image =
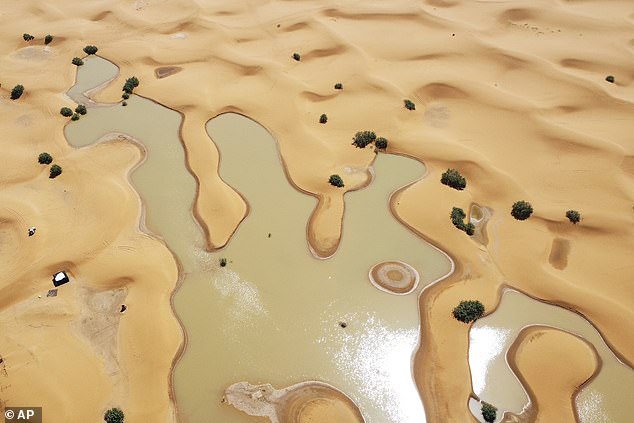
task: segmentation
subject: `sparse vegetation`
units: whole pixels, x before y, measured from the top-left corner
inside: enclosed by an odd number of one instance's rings
[[[133,77],[128,78],[125,83],[122,89],[123,91],[122,98],[124,99],[128,99],[133,92],[133,91],[139,84],[139,80],[135,76],[131,76]]]
[[[615,83],[615,77],[611,75],[609,75],[605,78],[607,82],[611,83]]]
[[[88,45],[83,48],[83,50],[84,52],[89,55],[93,55],[97,53],[98,49],[96,46],[90,45]]]
[[[328,119],[327,115],[326,114],[322,114],[319,119],[319,123],[323,124],[327,123]]]
[[[469,236],[473,235],[475,230],[475,226],[471,223],[464,224],[464,221],[466,214],[463,209],[457,207],[453,207],[451,214],[451,220],[453,225],[457,228],[465,232]]]
[[[59,165],[55,164],[53,164],[50,169],[50,173],[49,178],[53,179],[62,174],[62,169]]]
[[[27,33],[24,33],[23,35],[23,39],[27,42],[29,42],[33,40],[34,38],[35,37]]]
[[[463,190],[466,186],[466,179],[455,169],[450,168],[442,174],[441,179],[441,183],[445,185],[449,186],[457,190]]]
[[[87,111],[87,109],[85,105],[79,105],[75,108],[75,112],[81,115],[86,115]]]
[[[483,401],[481,407],[481,412],[484,419],[487,423],[492,423],[496,420],[497,414],[497,408],[492,405],[488,403]]]
[[[334,86],[334,88],[338,90],[342,90],[343,88],[343,84],[341,83],[336,83]]]
[[[48,164],[52,163],[53,158],[52,157],[49,153],[43,152],[39,154],[38,158],[38,162],[41,164]]]
[[[405,100],[404,101],[404,105],[406,109],[411,110],[415,110],[415,105],[411,100],[407,99]]]
[[[293,53],[292,58],[297,61],[300,61],[301,59],[301,57],[299,53]]]
[[[20,98],[23,94],[24,90],[24,86],[19,84],[13,88],[11,92],[10,97],[12,100],[16,100]]]
[[[342,179],[339,175],[334,174],[329,177],[329,183],[334,186],[339,188],[344,187],[344,183]]]
[[[54,38],[51,34],[47,34],[44,39],[44,41],[46,45],[50,44],[53,40]]]
[[[386,138],[382,137],[378,137],[375,142],[375,145],[378,150],[384,150],[386,149],[388,145],[388,141]]]
[[[227,259],[225,258],[220,258],[219,263],[221,267],[225,267],[227,264]]]
[[[455,307],[453,311],[453,316],[458,320],[465,323],[469,323],[476,320],[481,317],[484,313],[485,309],[483,304],[479,301],[475,300],[469,300],[465,301],[461,301],[458,306]]]
[[[512,207],[511,214],[516,220],[521,220],[521,221],[525,220],[529,218],[533,212],[533,209],[530,203],[523,201],[518,201],[514,203]]]
[[[77,66],[81,66],[85,63],[84,62],[81,58],[77,57],[74,57],[72,60],[72,64]]]
[[[73,110],[67,107],[62,107],[60,110],[60,114],[65,117],[71,117],[73,114]]]
[[[361,131],[357,132],[353,138],[353,145],[358,148],[364,148],[375,141],[377,137],[373,131]]]
[[[80,119],[80,115],[78,113],[74,113],[71,117],[72,122],[73,121],[76,121]]]
[[[122,410],[118,408],[112,408],[108,410],[107,410],[104,415],[104,421],[107,423],[124,423],[124,414]]]
[[[579,212],[575,210],[568,210],[565,215],[569,220],[571,222],[574,224],[576,224],[581,221],[581,216]]]

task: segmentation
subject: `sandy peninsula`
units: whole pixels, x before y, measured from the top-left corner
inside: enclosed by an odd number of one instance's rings
[[[314,252],[322,258],[336,253],[347,192],[367,185],[374,149],[356,149],[350,144],[356,130],[373,130],[390,141],[386,153],[404,154],[426,163],[428,176],[391,197],[395,218],[452,257],[456,268],[450,277],[424,290],[419,301],[421,339],[412,366],[429,422],[475,422],[466,404],[472,394],[467,356],[469,326],[452,319],[451,310],[462,299],[479,299],[490,313],[495,310],[505,285],[535,298],[573,310],[590,320],[624,364],[634,365],[634,264],[634,146],[631,137],[634,110],[632,4],[627,0],[474,2],[466,0],[396,1],[346,4],[329,0],[294,2],[275,0],[263,2],[170,0],[104,1],[93,2],[29,0],[7,3],[0,13],[0,143],[4,156],[0,174],[0,294],[1,350],[0,399],[5,407],[35,402],[47,410],[45,421],[101,421],[105,408],[122,407],[129,422],[170,422],[178,420],[170,388],[170,371],[185,338],[169,303],[179,280],[178,263],[164,243],[143,228],[143,206],[127,177],[143,158],[143,152],[133,144],[112,142],[73,150],[64,139],[60,107],[76,107],[65,94],[76,78],[72,61],[88,43],[99,46],[99,54],[121,67],[120,76],[97,97],[99,101],[118,102],[125,77],[135,74],[142,82],[137,92],[183,114],[181,137],[187,153],[187,165],[200,186],[193,210],[206,234],[209,250],[224,246],[249,211],[243,198],[218,176],[219,154],[205,131],[205,122],[224,111],[236,111],[261,123],[276,137],[289,180],[299,189],[321,200],[306,229]],[[555,354],[559,342],[570,342],[571,370],[553,372],[571,390],[595,371],[589,349],[554,331],[539,338],[544,349]],[[571,415],[570,395],[554,402],[540,401],[544,391],[534,350],[518,346],[514,359],[544,413]],[[448,216],[453,206],[468,210],[473,202],[492,211],[480,243],[454,228]],[[458,192],[439,183],[442,171],[456,167],[467,179],[467,189]],[[72,282],[60,288],[55,299],[46,297],[53,273],[62,269],[69,272]],[[64,173],[54,180],[36,160],[42,150],[51,154]],[[521,223],[509,215],[512,202],[528,200],[536,211]],[[582,221],[575,226],[563,216],[569,208],[581,211]],[[340,174],[347,184],[341,190],[326,183],[329,175]],[[11,101],[9,92],[18,83],[26,88],[21,98]],[[405,98],[415,102],[415,111],[402,106]],[[21,38],[26,31],[36,36],[30,43]],[[35,237],[26,236],[30,225],[38,228]],[[323,112],[330,118],[325,126],[318,121]],[[55,35],[45,47],[44,35]]]

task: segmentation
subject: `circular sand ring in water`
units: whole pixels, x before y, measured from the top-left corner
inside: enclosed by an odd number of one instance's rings
[[[369,276],[371,283],[379,289],[397,295],[405,295],[415,290],[419,282],[419,273],[411,266],[406,263],[398,261],[386,261],[375,265],[370,269]]]

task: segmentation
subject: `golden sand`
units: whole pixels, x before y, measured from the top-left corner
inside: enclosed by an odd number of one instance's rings
[[[116,101],[125,77],[135,74],[141,82],[138,92],[184,114],[181,132],[188,154],[188,165],[200,184],[194,211],[207,233],[209,248],[224,246],[248,210],[242,198],[217,176],[218,152],[208,140],[204,123],[224,110],[243,113],[266,126],[278,140],[289,177],[298,188],[321,199],[308,227],[312,247],[320,257],[335,252],[341,230],[344,191],[364,186],[374,152],[350,146],[354,132],[370,128],[389,140],[388,152],[408,154],[427,163],[428,177],[393,197],[393,208],[398,218],[455,259],[455,273],[448,279],[425,290],[420,298],[421,342],[413,364],[429,422],[474,421],[466,406],[471,391],[467,358],[468,326],[452,319],[451,310],[461,299],[477,298],[494,311],[505,283],[536,298],[576,310],[592,321],[622,360],[632,366],[634,359],[634,326],[634,289],[632,284],[634,155],[631,138],[634,92],[631,66],[633,50],[631,2],[522,0],[513,2],[425,1],[402,0],[349,5],[332,1],[242,3],[237,1],[99,2],[27,0],[7,3],[0,14],[1,142],[4,163],[0,171],[0,261],[0,316],[5,370],[1,400],[7,405],[24,404],[34,399],[61,420],[99,421],[106,406],[123,406],[129,421],[172,421],[174,407],[169,398],[169,372],[183,336],[168,304],[178,278],[175,260],[161,242],[139,230],[140,204],[125,175],[142,157],[135,146],[114,143],[74,150],[64,141],[59,107],[75,107],[64,95],[76,72],[70,61],[87,44],[99,45],[99,53],[121,67],[120,77],[100,96],[103,101]],[[124,289],[130,312],[118,318],[116,368],[106,364],[94,341],[75,328],[85,306],[78,285],[98,291]],[[495,211],[487,225],[488,244],[475,243],[451,225],[448,216],[452,206],[467,208],[473,201]],[[63,267],[77,280],[61,290],[57,303],[36,297],[51,287],[50,275]],[[451,166],[467,177],[467,189],[457,192],[439,183],[440,174]],[[53,181],[35,159],[42,150],[52,154],[65,172]],[[525,222],[515,221],[509,214],[511,203],[523,199],[532,203],[536,213]],[[565,268],[559,254],[549,261],[555,238],[569,241]],[[567,223],[563,213],[573,207],[584,216],[580,225]],[[332,188],[326,181],[333,172],[344,176],[346,189]],[[18,82],[27,88],[21,99],[11,102],[7,93]],[[182,67],[178,73],[157,80],[155,67]],[[20,34],[31,31],[37,38],[27,47]],[[24,231],[33,224],[39,228],[35,238],[27,238]],[[405,97],[417,103],[415,112],[402,107]],[[581,380],[588,370],[580,364],[573,381]],[[56,37],[47,48],[41,39],[48,32]],[[328,125],[317,123],[321,112],[329,115]],[[604,81],[608,73],[617,77],[614,85]],[[332,89],[336,81],[345,84],[342,92]],[[290,59],[293,52],[301,53],[301,62]]]

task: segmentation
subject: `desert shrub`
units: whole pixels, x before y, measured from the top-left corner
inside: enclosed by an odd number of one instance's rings
[[[442,174],[441,179],[441,183],[445,185],[449,186],[457,190],[463,190],[466,186],[466,179],[455,169],[450,168]]]
[[[139,79],[134,76],[129,78],[127,78],[122,90],[129,95],[132,94],[133,90],[139,85]]]
[[[54,38],[51,34],[47,34],[44,39],[44,41],[46,45],[50,44],[53,40]]]
[[[581,216],[579,212],[575,210],[569,210],[566,212],[566,216],[569,220],[571,222],[574,224],[578,223],[581,219]]]
[[[125,106],[123,107],[127,106],[127,102],[125,101],[123,101],[122,104],[122,106]]]
[[[525,220],[529,218],[533,212],[533,209],[530,203],[523,201],[518,201],[514,203],[512,207],[511,214],[515,219],[520,220]]]
[[[334,88],[338,90],[342,90],[343,88],[343,84],[341,83],[336,83],[334,86]]]
[[[129,99],[130,95],[129,93],[125,92],[122,94],[122,98],[125,100]]]
[[[78,57],[74,57],[72,60],[72,64],[78,66],[82,66],[84,63],[82,59]]]
[[[475,230],[475,226],[470,222],[465,224],[464,221],[466,214],[463,209],[457,207],[453,207],[451,214],[451,220],[453,225],[457,228],[465,232],[469,236],[473,235]]]
[[[607,82],[614,83],[615,81],[615,77],[611,75],[609,75],[605,78]]]
[[[319,121],[322,125],[323,124],[327,123],[328,119],[327,115],[326,114],[322,114],[319,119]]]
[[[34,38],[35,37],[27,33],[24,33],[23,35],[23,39],[27,42],[29,42],[33,40]]]
[[[41,164],[48,164],[52,163],[53,158],[52,157],[49,153],[43,152],[39,154],[38,158],[38,162]]]
[[[62,169],[59,165],[55,164],[53,164],[50,169],[50,173],[49,178],[53,179],[62,174]]]
[[[22,95],[24,91],[24,86],[19,84],[12,89],[10,96],[11,99],[14,100],[19,99]]]
[[[107,423],[124,423],[124,414],[122,410],[118,408],[112,408],[108,410],[107,410],[104,415],[104,421]]]
[[[465,323],[469,323],[479,318],[483,315],[485,310],[483,305],[480,301],[474,300],[468,300],[466,301],[461,301],[458,306],[455,307],[453,311],[453,316],[458,320]]]
[[[98,49],[96,46],[90,45],[88,45],[83,48],[83,50],[84,52],[89,55],[93,55],[97,53]]]
[[[71,117],[73,114],[73,110],[67,107],[62,107],[60,110],[60,114],[65,117]]]
[[[225,258],[220,258],[219,263],[221,267],[225,267],[227,264],[227,259]]]
[[[339,175],[334,174],[329,177],[329,183],[334,186],[339,188],[344,187],[344,183],[342,179]]]
[[[87,111],[87,109],[85,105],[79,105],[75,108],[75,112],[81,115],[86,115]]]
[[[407,99],[405,100],[404,101],[404,105],[406,109],[411,110],[415,110],[415,105],[411,100]]]
[[[496,420],[497,414],[497,408],[490,404],[483,401],[482,403],[481,410],[482,415],[484,419],[487,423],[492,423]]]
[[[301,59],[301,57],[299,53],[293,53],[292,58],[297,61],[300,61]]]
[[[380,150],[384,150],[386,149],[388,145],[388,141],[386,138],[382,137],[378,137],[375,142],[375,144],[376,148]]]
[[[74,113],[71,117],[72,122],[73,121],[76,121],[80,119],[80,115],[78,113]]]
[[[364,148],[368,145],[372,143],[377,139],[376,134],[372,131],[361,131],[357,132],[353,138],[353,142],[352,144],[359,148]]]

